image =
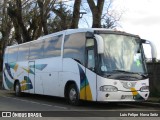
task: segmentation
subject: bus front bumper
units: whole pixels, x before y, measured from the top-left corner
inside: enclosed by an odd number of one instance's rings
[[[116,102],[131,101],[144,101],[148,99],[149,93],[150,92],[141,92],[139,91],[135,94],[132,92],[119,91],[115,92],[106,92],[98,91],[97,101],[104,101],[108,102],[106,101],[110,102],[108,101],[113,102],[111,101]]]

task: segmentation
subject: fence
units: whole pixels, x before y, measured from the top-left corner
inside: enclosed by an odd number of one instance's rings
[[[149,78],[149,80],[151,95],[152,96],[160,96],[160,62],[156,63],[149,62],[148,64],[147,62],[147,66],[150,80]]]

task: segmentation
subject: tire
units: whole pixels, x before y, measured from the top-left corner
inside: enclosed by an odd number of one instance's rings
[[[19,97],[22,96],[20,84],[21,83],[17,82],[15,84],[15,96]]]
[[[76,105],[76,106],[80,104],[79,95],[79,93],[75,84],[71,84],[68,89],[67,94],[67,99],[68,103],[72,105]]]

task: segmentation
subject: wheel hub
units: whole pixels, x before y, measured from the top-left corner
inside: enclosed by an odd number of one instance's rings
[[[76,94],[77,96],[76,90],[72,88],[70,91],[69,96],[69,97],[71,101],[75,101],[76,99]]]
[[[17,86],[16,84],[16,90],[15,88],[16,93],[18,93],[20,89],[18,84]]]

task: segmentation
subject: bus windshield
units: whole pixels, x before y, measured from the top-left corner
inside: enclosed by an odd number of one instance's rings
[[[100,68],[102,72],[107,73],[121,72],[136,73],[142,74],[146,74],[146,70],[143,53],[142,47],[140,43],[140,39],[137,38],[132,36],[119,35],[115,34],[100,34],[104,40],[104,48],[105,46],[104,54],[101,54],[101,64]]]

